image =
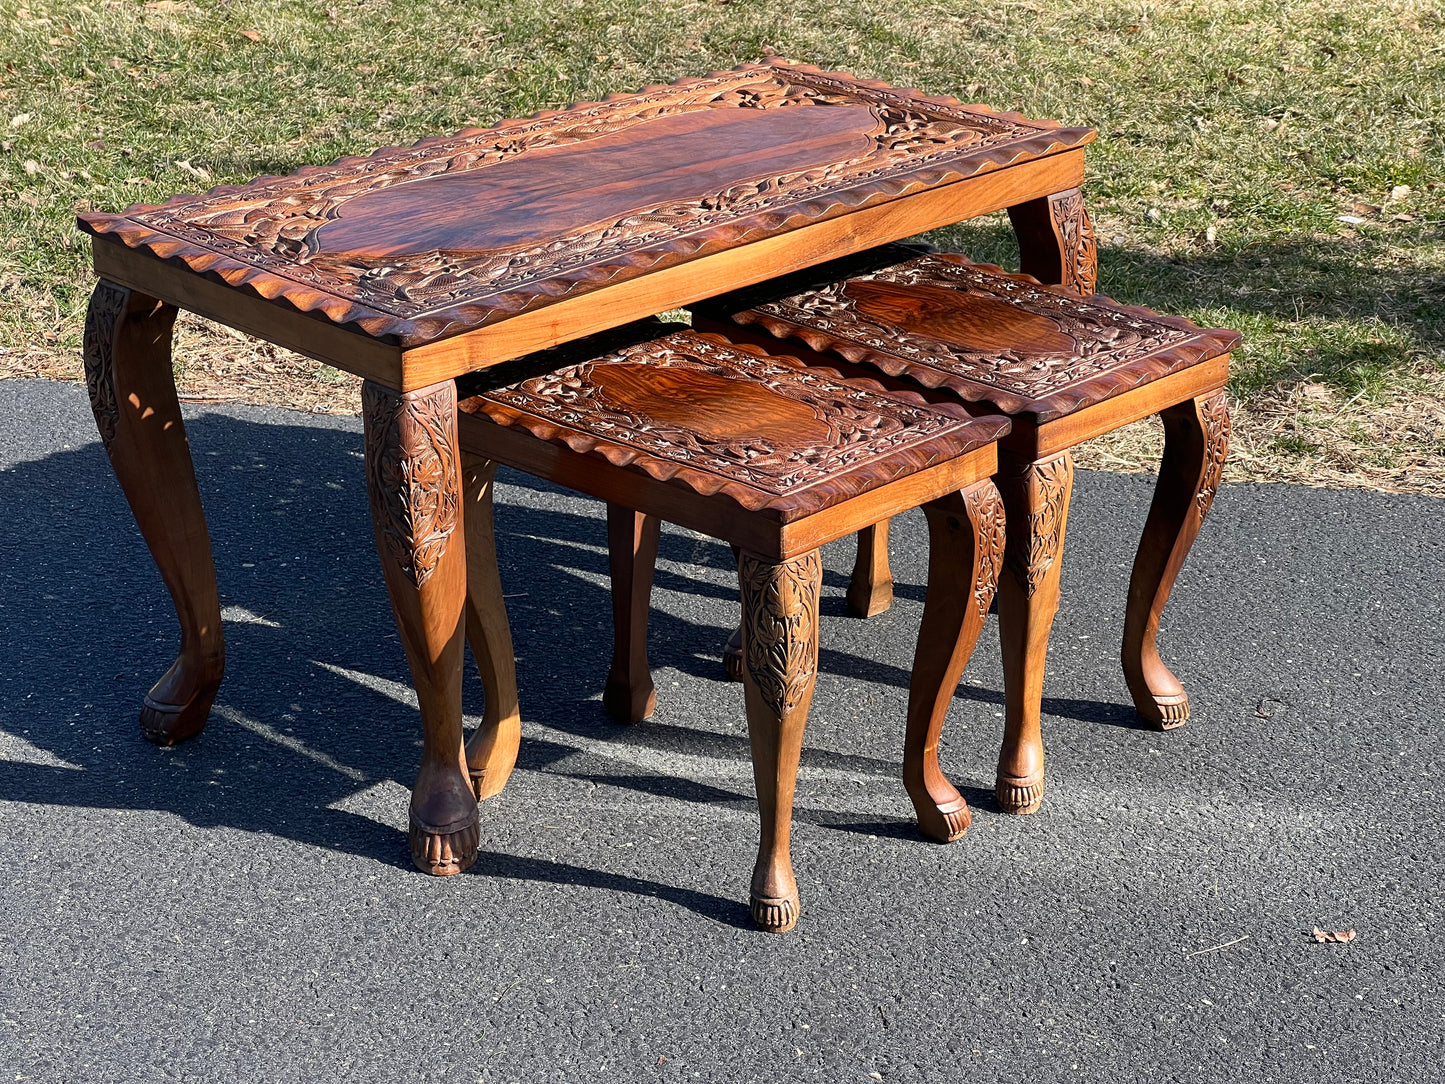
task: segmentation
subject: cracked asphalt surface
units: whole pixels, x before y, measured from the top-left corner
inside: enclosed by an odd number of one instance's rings
[[[1268,485],[1226,485],[1185,568],[1164,621],[1163,652],[1191,692],[1193,721],[1165,735],[1135,725],[1116,659],[1125,586],[1151,479],[1079,472],[1044,700],[1050,788],[1039,816],[1003,817],[988,795],[1001,725],[1001,668],[991,622],[960,687],[945,736],[944,764],[975,810],[970,835],[947,847],[917,837],[898,773],[909,663],[922,605],[927,536],[916,512],[894,525],[895,608],[866,623],[842,615],[851,542],[827,547],[821,669],[800,772],[794,848],[804,907],[796,933],[766,936],[747,926],[745,899],[757,831],[740,690],[721,681],[717,653],[737,615],[727,547],[672,528],[664,531],[651,634],[660,708],[649,724],[615,727],[598,701],[610,643],[602,506],[505,471],[498,489],[498,543],[516,642],[524,727],[521,763],[506,792],[482,806],[482,856],[469,875],[435,881],[411,870],[403,832],[420,731],[370,537],[357,420],[241,406],[187,409],[225,608],[230,666],[207,732],[176,750],[150,747],[135,725],[141,694],[173,659],[177,634],[168,599],[103,457],[82,388],[34,381],[0,382],[0,897],[0,1081],[519,1081],[1377,1081],[1442,1079],[1445,1025],[1441,944],[1444,503],[1432,498]],[[1351,945],[1314,944],[1313,927],[1359,931]],[[468,713],[481,714],[480,682],[468,679]]]

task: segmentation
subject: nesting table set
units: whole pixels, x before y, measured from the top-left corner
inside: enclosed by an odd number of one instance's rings
[[[1075,444],[1152,413],[1164,417],[1167,447],[1127,601],[1122,665],[1139,712],[1162,727],[1184,722],[1188,698],[1153,646],[1162,607],[1218,485],[1228,438],[1223,389],[1236,336],[1094,297],[1095,245],[1079,187],[1092,132],[773,60],[587,104],[113,214],[83,214],[99,279],[86,320],[85,375],[102,441],[178,611],[181,654],[143,700],[141,727],[154,742],[175,743],[201,731],[225,670],[214,564],[171,371],[170,332],[178,306],[362,376],[367,485],[382,569],[420,703],[425,745],[409,811],[412,860],[428,873],[460,873],[477,857],[480,801],[504,787],[521,740],[514,663],[493,543],[492,478],[500,462],[607,501],[616,645],[603,700],[615,718],[639,722],[654,710],[644,634],[659,522],[667,520],[731,543],[738,559],[742,619],[729,670],[743,682],[762,826],[749,909],[762,929],[790,929],[800,912],[788,841],[795,778],[817,667],[821,544],[854,532],[860,537],[849,608],[865,617],[888,606],[887,519],[922,506],[930,529],[929,581],[909,700],[903,777],[925,835],[951,841],[968,829],[969,809],[939,768],[937,748],[948,705],[997,591],[1008,711],[996,794],[1007,812],[1037,810],[1044,789],[1039,714],[1047,634],[1055,610]],[[1022,275],[895,243],[914,234],[1007,208],[1020,242]],[[472,643],[487,694],[484,722],[468,740],[461,716],[464,639]],[[658,321],[655,314],[690,306],[693,327]]]

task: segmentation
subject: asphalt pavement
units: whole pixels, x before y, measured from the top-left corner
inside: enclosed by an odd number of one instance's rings
[[[483,804],[481,858],[468,875],[432,880],[410,868],[404,825],[420,729],[370,537],[358,420],[240,406],[188,408],[188,425],[215,549],[229,648],[228,674],[205,734],[171,751],[149,746],[135,723],[141,695],[174,657],[177,631],[168,599],[104,459],[82,388],[6,380],[0,395],[0,1082],[703,1082],[1426,1081],[1445,1079],[1441,705],[1445,700],[1445,503],[1431,498],[1274,485],[1226,485],[1185,568],[1163,623],[1162,651],[1190,691],[1194,717],[1183,730],[1156,734],[1135,723],[1117,662],[1122,603],[1151,479],[1079,471],[1043,705],[1050,786],[1040,815],[1002,816],[989,795],[1001,725],[1000,659],[991,621],[953,704],[942,758],[975,811],[968,837],[945,847],[917,836],[899,775],[907,676],[922,605],[927,536],[918,513],[897,520],[891,545],[899,596],[892,611],[865,623],[842,613],[851,542],[826,547],[821,670],[802,756],[793,850],[804,903],[796,932],[770,936],[750,929],[744,908],[757,831],[740,688],[722,682],[718,654],[738,611],[726,546],[673,528],[663,532],[651,641],[660,707],[648,724],[614,726],[598,700],[611,642],[602,506],[505,471],[498,487],[498,543],[516,644],[524,729],[520,766],[504,794]],[[1314,927],[1358,931],[1350,944],[1316,944]],[[481,714],[481,683],[468,677],[468,713]]]

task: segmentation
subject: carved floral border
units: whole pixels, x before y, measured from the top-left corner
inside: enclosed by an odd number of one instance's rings
[[[705,495],[723,492],[749,510],[775,509],[787,520],[801,517],[885,483],[984,446],[1008,430],[1006,419],[959,417],[914,396],[886,395],[870,380],[846,380],[710,336],[679,332],[479,394],[459,405],[464,412],[484,415],[497,424],[521,426],[543,440],[562,444],[581,454],[598,454],[616,466],[636,467],[660,481],[676,480]],[[716,439],[658,421],[611,399],[590,375],[598,366],[642,360],[652,369],[682,367],[761,384],[774,394],[809,405],[829,429],[829,439],[819,443],[769,442],[763,434],[750,439]]]
[[[880,368],[890,375],[908,377],[930,388],[947,388],[968,402],[988,401],[1007,414],[1029,413],[1044,421],[1224,353],[1239,345],[1240,335],[1225,329],[1202,329],[1186,319],[1162,315],[1140,307],[1121,306],[1104,297],[1083,298],[1060,288],[1043,286],[1029,276],[1009,274],[992,265],[974,264],[960,257],[941,254],[916,255],[913,249],[897,248],[902,262],[733,314],[739,324],[757,324],[778,338],[797,337],[814,349]],[[849,282],[870,280],[908,286],[931,286],[1000,300],[1023,311],[1047,317],[1075,341],[1069,356],[1015,349],[969,350],[863,315],[846,289]]]

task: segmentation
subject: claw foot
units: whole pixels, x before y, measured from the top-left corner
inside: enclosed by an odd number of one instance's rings
[[[205,726],[221,681],[220,675],[205,681],[191,676],[194,672],[182,656],[145,695],[138,720],[144,737],[155,744],[165,746],[173,745],[199,734]]]
[[[944,809],[930,803],[916,806],[919,830],[926,836],[939,842],[950,843],[962,838],[967,832],[971,824],[971,812],[965,801],[961,798]]]
[[[1136,710],[1142,719],[1160,730],[1170,730],[1183,726],[1191,716],[1187,693],[1180,692],[1177,696],[1152,696],[1136,698]]]
[[[800,910],[799,894],[795,891],[788,896],[777,898],[754,895],[750,896],[749,909],[752,920],[760,929],[770,932],[784,932],[792,929],[796,924]]]
[[[436,827],[428,825],[419,819],[414,812],[410,813],[408,834],[412,860],[416,867],[426,873],[438,876],[454,875],[466,871],[475,861],[478,854],[480,831],[478,812],[473,808],[469,815],[452,824]]]
[[[1000,772],[996,779],[995,798],[1002,812],[1014,815],[1028,815],[1039,811],[1044,793],[1044,779],[1042,773],[1030,778],[1018,778]]]

